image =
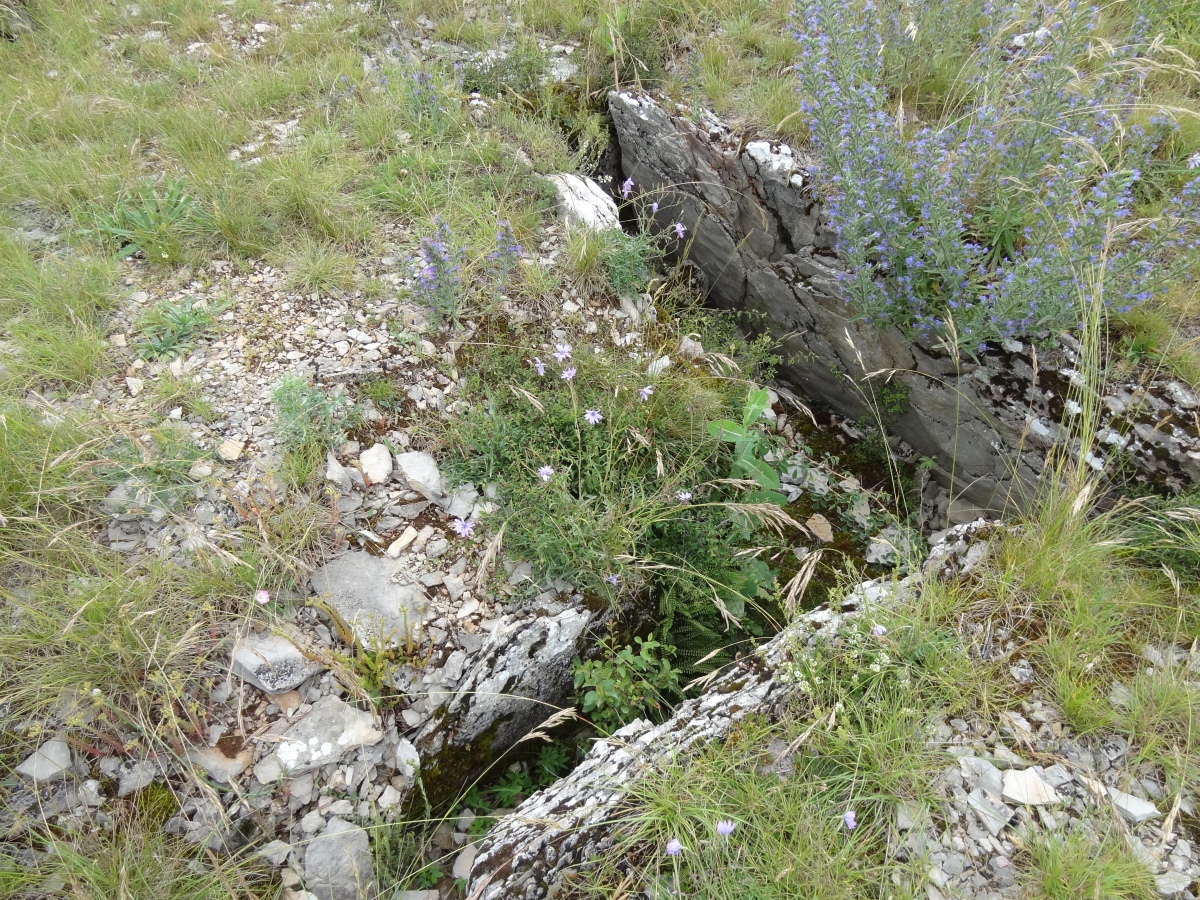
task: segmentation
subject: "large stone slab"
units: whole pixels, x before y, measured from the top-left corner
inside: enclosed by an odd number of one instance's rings
[[[329,820],[323,833],[312,840],[305,854],[304,876],[306,889],[320,900],[373,900],[378,896],[367,832],[356,825],[336,817]]]
[[[254,775],[264,784],[275,782],[285,775],[303,774],[340,759],[347,752],[365,746],[373,746],[383,739],[383,734],[371,712],[354,708],[337,697],[327,696],[317,701],[303,718],[284,733],[277,749],[254,766]]]
[[[238,632],[230,652],[230,663],[232,673],[268,693],[280,693],[288,691],[296,687],[309,677],[324,670],[324,666],[319,662],[309,658],[286,637],[268,631],[258,632],[248,629]]]
[[[1028,343],[1006,342],[975,359],[950,353],[936,341],[907,335],[894,327],[879,329],[858,319],[843,297],[839,282],[846,269],[833,251],[836,241],[814,187],[815,160],[781,143],[747,140],[711,116],[676,108],[642,94],[611,92],[608,99],[620,148],[622,174],[632,179],[635,190],[660,202],[652,225],[669,236],[675,221],[686,225],[688,240],[668,242],[668,253],[686,261],[714,307],[749,312],[753,326],[776,337],[784,361],[778,375],[805,396],[851,418],[869,414],[883,374],[907,391],[907,403],[889,428],[924,457],[935,460],[934,479],[969,504],[1000,510],[1024,497],[1038,497],[1037,482],[1049,448],[1078,441],[1069,429],[1070,397],[1092,390],[1100,418],[1099,444],[1086,458],[1093,469],[1127,468],[1135,478],[1175,493],[1200,481],[1200,426],[1193,415],[1195,396],[1164,376],[1142,385],[1111,380],[1099,389],[1084,384],[1078,372],[1080,349],[1071,336],[1060,336],[1058,346],[1033,350]]]
[[[428,599],[419,585],[406,579],[406,570],[398,561],[386,556],[376,557],[364,551],[351,551],[332,560],[313,573],[310,580],[313,590],[350,628],[359,642],[369,648],[396,646],[417,633],[426,620],[429,609]]]

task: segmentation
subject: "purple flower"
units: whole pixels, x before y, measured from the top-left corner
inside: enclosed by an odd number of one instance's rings
[[[881,624],[876,624],[872,629],[872,634],[877,637],[881,637],[887,633],[888,629]]]
[[[623,199],[628,199],[634,184],[632,178],[628,178],[621,184],[621,192]]]
[[[857,827],[856,814],[854,810],[849,810],[844,814],[843,819],[846,828],[852,831]]]
[[[681,842],[677,839],[670,839],[666,845],[666,853],[670,856],[679,856],[683,848]]]
[[[688,491],[681,491],[676,494],[677,499],[681,503],[688,503],[692,498],[692,493]]]
[[[654,215],[658,213],[659,207],[659,203],[655,200],[651,205],[651,214]]]
[[[562,372],[560,376],[561,380],[570,381],[575,377],[577,371],[575,367],[570,367]]]
[[[476,523],[472,521],[457,518],[452,523],[453,530],[461,537],[469,537],[474,529]]]
[[[603,417],[601,411],[597,409],[590,409],[585,411],[584,417],[587,422],[593,426],[599,424]]]
[[[717,822],[716,829],[719,834],[726,837],[732,834],[736,827],[736,823],[731,820],[725,819]]]
[[[640,389],[639,393],[640,397],[643,402],[647,401],[654,392],[653,386],[647,385]]]
[[[616,574],[612,574],[605,577],[604,580],[607,583],[613,585],[617,585],[619,576]]]
[[[562,362],[571,358],[572,348],[569,344],[561,343],[555,345],[554,357],[558,362]]]
[[[267,590],[260,589],[256,591],[254,598],[256,603],[260,605],[267,605],[270,601],[270,596]]]
[[[547,482],[552,478],[555,473],[555,471],[553,467],[549,465],[544,465],[537,470],[537,473],[543,482]]]
[[[676,222],[673,226],[677,237],[679,240],[683,240],[686,232],[686,229],[682,222]]]
[[[1189,157],[1186,163],[1187,168],[1192,169],[1200,168],[1200,152],[1198,152]]]
[[[533,358],[533,364],[538,376],[545,376],[545,366],[543,362],[538,358]]]

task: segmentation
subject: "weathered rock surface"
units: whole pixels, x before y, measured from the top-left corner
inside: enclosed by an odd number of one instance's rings
[[[385,445],[377,443],[361,453],[359,459],[363,473],[370,484],[383,484],[390,478],[393,466],[391,452]]]
[[[434,459],[430,453],[413,451],[400,454],[395,457],[396,466],[400,474],[411,488],[432,501],[437,502],[445,500],[445,491],[440,472]]]
[[[72,767],[73,762],[70,748],[65,740],[55,738],[45,742],[16,767],[16,772],[28,780],[36,782],[58,781],[66,778]]]
[[[853,319],[837,281],[844,268],[833,252],[835,242],[812,187],[813,160],[779,143],[745,140],[711,117],[678,116],[646,96],[613,91],[608,98],[620,146],[622,173],[632,179],[636,190],[660,201],[653,223],[663,232],[682,221],[688,238],[670,243],[676,257],[684,253],[715,306],[762,315],[762,327],[777,337],[785,360],[779,375],[809,398],[851,418],[867,414],[883,373],[907,390],[907,403],[890,428],[921,455],[937,461],[934,477],[958,497],[983,507],[1001,510],[1013,495],[1014,478],[1029,489],[1043,466],[1047,448],[1070,438],[1067,426],[1079,410],[1071,396],[1090,389],[1078,371],[1078,347],[1066,336],[1056,348],[1034,353],[1029,345],[1007,341],[1003,349],[990,348],[977,363],[893,328],[881,329]],[[1164,380],[1144,389],[1134,385],[1109,384],[1099,402],[1103,411],[1098,448],[1087,462],[1101,470],[1121,455],[1142,479],[1174,492],[1200,480],[1200,438],[1189,407],[1190,391]]]
[[[569,228],[581,228],[600,231],[621,227],[615,201],[592,179],[569,173],[562,173],[548,176],[558,192],[560,214]]]
[[[853,614],[864,601],[881,604],[908,586],[907,581],[898,583],[869,582],[857,588],[837,612],[825,608],[803,616],[760,649],[751,666],[731,668],[715,679],[700,697],[684,702],[669,720],[657,726],[640,719],[619,730],[611,739],[598,741],[582,764],[566,777],[532,797],[516,813],[501,820],[482,840],[472,871],[467,894],[476,891],[479,900],[529,900],[549,896],[562,872],[611,847],[616,836],[619,806],[627,797],[626,789],[645,772],[653,771],[657,762],[725,737],[747,715],[778,715],[796,688],[775,677],[776,669],[795,648],[835,632],[847,614]]]
[[[321,900],[374,900],[378,895],[367,833],[364,829],[336,817],[329,820],[323,833],[312,840],[305,854],[305,888]]]
[[[428,612],[427,598],[419,584],[393,580],[405,577],[406,568],[392,558],[374,556],[364,551],[351,551],[332,560],[313,573],[310,579],[312,588],[347,625],[360,643],[369,648],[392,646],[402,643],[419,629],[425,620]]]
[[[323,697],[314,704],[307,715],[283,734],[277,750],[264,758],[254,767],[254,772],[259,781],[266,784],[279,780],[285,774],[296,775],[316,769],[328,763],[337,761],[348,751],[365,746],[372,746],[382,741],[383,735],[370,711],[355,709],[340,699],[331,695]]]
[[[282,635],[269,632],[257,632],[247,629],[238,633],[230,653],[231,672],[267,693],[279,693],[292,690],[307,678],[325,669],[320,663],[308,658],[287,638]]]

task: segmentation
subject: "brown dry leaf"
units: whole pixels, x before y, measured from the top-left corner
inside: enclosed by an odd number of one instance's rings
[[[828,543],[833,540],[833,533],[831,524],[822,514],[813,514],[805,523],[806,527],[813,533],[813,535],[823,542]]]

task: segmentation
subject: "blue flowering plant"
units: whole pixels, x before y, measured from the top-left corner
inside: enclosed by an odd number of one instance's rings
[[[1007,338],[1044,335],[1078,325],[1083,299],[1101,295],[1112,309],[1125,311],[1163,291],[1192,261],[1200,240],[1200,174],[1190,170],[1169,139],[1179,127],[1167,112],[1154,112],[1146,92],[1148,72],[1164,58],[1151,23],[1141,20],[1117,43],[1100,39],[1100,10],[1080,3],[983,2],[954,14],[958,23],[976,13],[979,25],[955,79],[962,86],[936,109],[905,107],[903,85],[893,68],[902,49],[917,40],[918,26],[872,0],[799,0],[793,32],[800,47],[797,70],[817,156],[819,189],[837,238],[837,253],[848,266],[840,287],[859,316],[882,325],[895,324],[924,335],[952,337],[972,354]]]
[[[459,273],[464,255],[462,247],[453,247],[453,237],[447,224],[435,218],[436,229],[435,233],[422,239],[418,255],[414,295],[429,312],[431,320],[437,323],[455,315],[462,292],[462,284]]]

